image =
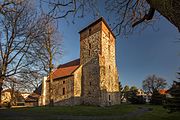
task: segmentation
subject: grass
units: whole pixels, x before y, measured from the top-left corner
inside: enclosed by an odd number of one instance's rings
[[[153,110],[146,113],[140,117],[136,118],[133,118],[133,120],[179,120],[180,118],[180,112],[168,113],[168,111],[161,106],[155,105],[146,105],[146,107],[150,108],[154,109]]]
[[[62,115],[74,115],[93,116],[110,115],[120,115],[128,113],[132,111],[136,110],[136,107],[131,105],[123,104],[125,105],[120,105],[108,107],[104,107],[88,106],[66,106],[50,107],[40,107],[26,108],[22,108],[10,109],[10,111],[19,112],[28,113],[28,114],[32,113],[45,114]]]
[[[57,118],[57,116],[64,115],[69,116],[67,115],[76,116],[120,116],[125,115],[131,112],[135,111],[140,108],[152,108],[152,111],[147,112],[142,115],[137,117],[129,116],[125,119],[128,120],[178,120],[180,117],[180,112],[173,113],[169,114],[162,106],[144,105],[134,105],[126,104],[122,104],[120,105],[119,105],[108,107],[85,106],[76,106],[50,107],[44,107],[24,108],[18,108],[2,110],[0,112],[0,120],[16,120],[14,119],[21,120],[25,120],[23,119],[30,120],[56,120]]]

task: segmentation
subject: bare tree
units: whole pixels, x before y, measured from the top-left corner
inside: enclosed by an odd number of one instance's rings
[[[43,31],[39,25],[39,21],[38,21],[36,12],[34,6],[33,2],[26,0],[8,0],[3,3],[7,5],[3,8],[1,2],[0,14],[0,30],[1,34],[0,43],[0,54],[1,68],[0,81],[1,79],[0,88],[0,94],[1,94],[3,83],[5,79],[18,74],[22,72],[22,69],[36,64],[35,62],[37,58],[32,58],[34,57],[29,55],[33,53],[31,51],[33,47],[33,43],[37,40],[41,38],[44,32]]]
[[[147,2],[150,6],[150,8],[154,8],[157,11],[163,16],[167,19],[174,25],[178,28],[179,32],[180,30],[180,1],[178,0],[161,1],[147,0],[146,0]]]
[[[158,77],[155,75],[150,75],[152,76],[148,76],[143,82],[143,89],[148,93],[154,94],[152,93],[155,91],[159,91],[157,90],[161,89],[165,88],[167,84],[165,79],[161,78],[162,77]]]
[[[43,15],[38,15],[41,16],[37,19],[38,14],[33,10],[35,9],[31,2],[27,0],[5,0],[0,3],[0,15],[2,20],[1,22],[2,26],[1,28],[2,32],[0,44],[0,48],[2,61],[1,63],[2,67],[0,79],[2,81],[0,85],[0,91],[2,91],[3,81],[8,77],[22,73],[28,72],[24,70],[31,67],[31,73],[36,73],[38,68],[41,72],[42,71],[41,67],[45,69],[42,69],[46,72],[50,79],[50,93],[52,93],[51,85],[52,81],[51,72],[52,74],[54,56],[61,51],[55,46],[58,46],[59,41],[55,41],[55,35],[54,35],[56,28],[51,26],[53,21],[52,21],[55,14],[50,12],[46,16],[44,12]],[[33,85],[37,79],[35,81],[31,81]]]
[[[52,17],[48,16],[42,16],[43,19],[45,17],[45,19],[41,20],[39,24],[41,24],[40,26],[44,27],[40,29],[42,29],[46,32],[44,32],[42,38],[36,41],[36,43],[34,45],[34,50],[33,48],[34,54],[32,55],[36,55],[34,57],[38,58],[39,64],[44,70],[47,76],[48,76],[49,84],[49,98],[50,106],[53,106],[53,87],[52,85],[53,81],[52,74],[54,66],[53,64],[58,56],[58,58],[60,58],[61,52],[60,45],[61,47],[61,41],[62,41],[61,37],[60,37],[54,22],[52,19]]]
[[[99,11],[96,5],[97,4],[97,0],[40,0],[40,6],[41,10],[50,16],[54,19],[66,19],[70,17],[74,23],[74,19],[77,18],[81,18],[87,15],[89,15],[89,13],[93,14],[95,16],[99,16]],[[48,6],[48,11],[47,9]]]
[[[25,36],[29,35],[24,31],[28,30],[24,27],[28,27],[31,19],[28,19],[31,17],[26,13],[31,9],[29,8],[25,9],[26,6],[25,2],[23,7],[18,4],[19,5],[12,4],[12,6],[9,6],[9,9],[5,9],[5,6],[3,9],[3,15],[0,16],[1,18],[0,24],[1,24],[0,30],[1,30],[0,48],[1,58],[1,65],[2,67],[1,74],[0,78],[2,82],[1,81],[0,88],[0,93],[2,90],[3,82],[5,79],[5,78],[13,75],[17,73],[20,68],[29,65],[27,64],[23,64],[22,61],[25,55],[25,52],[28,50],[30,41]],[[2,8],[1,11],[2,13]]]
[[[130,32],[132,29],[134,27],[140,24],[141,23],[148,23],[152,24],[148,21],[152,21],[153,19],[157,14],[155,14],[156,12],[161,14],[163,16],[175,26],[177,27],[180,32],[180,6],[180,1],[178,0],[167,0],[169,1],[161,0],[106,0],[106,10],[112,14],[113,16],[114,14],[115,20],[114,29],[116,29],[119,35],[122,31],[126,33],[126,32]]]
[[[110,0],[106,0],[101,4],[105,4],[105,8],[110,17],[112,17],[111,21],[114,21],[112,26],[114,31],[115,29],[118,36],[120,33],[125,34],[132,32],[133,28],[141,23],[143,23],[142,27],[144,28],[148,25],[153,25],[154,20],[152,19],[154,18],[158,18],[155,16],[159,16],[159,15],[155,13],[159,13],[163,16],[175,26],[177,27],[180,32],[180,29],[180,1],[178,0],[167,0],[169,1],[161,0]],[[90,12],[94,13],[95,16],[99,16],[99,12],[97,4],[97,0],[45,0],[39,0],[41,1],[41,5],[43,6],[42,2],[43,3],[48,5],[45,5],[49,7],[49,9],[48,14],[52,16],[53,18],[57,19],[61,18],[65,18],[70,14],[75,17],[75,16],[82,17]]]
[[[153,25],[151,24],[153,23],[148,21],[153,21],[154,22],[153,18],[156,18],[157,14],[155,13],[159,13],[163,16],[175,26],[177,27],[180,32],[180,2],[179,0],[167,0],[169,1],[163,0],[111,0],[105,0],[103,4],[105,3],[105,7],[110,16],[113,16],[113,19],[111,21],[115,20],[112,26],[114,31],[115,29],[118,36],[121,33],[125,34],[130,32],[133,30],[132,28],[138,25],[138,27],[140,23],[143,23],[143,29],[147,24],[149,25]],[[40,7],[42,11],[50,16],[55,19],[67,18],[69,14],[70,15],[74,17],[72,18],[78,17],[82,17],[87,14],[88,14],[88,16],[91,11],[95,16],[99,16],[99,12],[97,4],[97,0],[39,0],[40,2]],[[1,2],[0,5],[0,13],[4,15],[4,8],[6,11],[8,5],[12,4],[16,4],[11,0],[3,0],[6,2]],[[24,0],[15,0],[21,2]],[[48,6],[48,11],[47,9]]]
[[[20,87],[20,91],[26,91],[31,92],[37,89],[40,85],[44,74],[41,74],[41,70],[36,70],[38,69],[34,70],[33,68],[25,68],[21,70],[22,72],[20,74],[16,75],[21,82],[20,86],[18,87]]]
[[[31,92],[37,90],[37,89],[41,83],[42,78],[43,76],[37,72],[35,71],[30,71],[32,70],[31,68],[27,69],[29,68],[26,68],[22,69],[22,72],[16,75],[8,77],[5,78],[3,84],[3,89],[9,89],[10,91],[10,95],[11,97],[9,106],[16,105],[17,100],[21,98],[21,92]]]
[[[17,84],[18,86],[19,82],[15,79],[17,78],[11,77],[6,78],[8,77],[6,77],[4,81],[3,86],[5,89],[9,89],[10,95],[11,97],[10,98],[9,107],[13,105],[15,105],[16,101],[16,94],[18,90]]]
[[[8,7],[11,5],[20,4],[21,4],[22,1],[19,0],[19,3],[18,1],[8,0],[3,0],[1,1],[0,2],[0,14],[1,14],[5,15],[7,12],[14,11],[14,9]]]

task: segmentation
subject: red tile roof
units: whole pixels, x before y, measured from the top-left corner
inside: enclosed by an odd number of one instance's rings
[[[163,95],[167,93],[167,90],[165,89],[161,89],[160,88],[159,93]]]
[[[74,60],[64,64],[58,66],[58,68],[70,67],[71,66],[80,65],[80,59],[75,59],[77,60]]]
[[[76,60],[71,61],[67,63],[63,64],[59,66],[58,67],[53,73],[53,79],[54,79],[58,78],[72,75],[73,72],[79,67],[80,63],[80,59],[76,59]]]

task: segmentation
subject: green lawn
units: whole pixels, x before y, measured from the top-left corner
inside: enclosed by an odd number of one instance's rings
[[[16,108],[12,109],[0,110],[0,120],[48,120],[60,120],[63,118],[58,116],[66,116],[64,117],[70,116],[74,117],[80,116],[84,118],[85,117],[98,117],[96,118],[97,120],[99,116],[102,120],[103,119],[107,118],[113,120],[115,119],[120,120],[118,119],[127,120],[178,120],[180,117],[180,112],[172,113],[170,114],[166,112],[168,111],[164,109],[160,106],[144,105],[134,105],[127,104],[123,104],[119,105],[108,107],[85,106],[75,106],[69,107],[71,106],[57,107],[44,107],[24,108]],[[136,113],[132,114],[131,113],[138,110],[144,108],[142,109],[151,108],[152,111],[147,111],[144,113],[140,113],[137,117]],[[119,117],[125,116],[122,118],[118,118],[115,116],[121,116]],[[105,117],[103,118],[100,117]],[[77,118],[80,119],[82,118]]]
[[[146,105],[146,107],[153,108],[153,110],[146,113],[140,117],[132,119],[135,120],[179,120],[180,118],[180,112],[168,113],[168,111],[161,106],[153,105],[155,106],[150,105]],[[130,120],[132,120],[131,118]]]
[[[104,107],[88,106],[67,106],[49,107],[42,107],[24,108],[17,108],[6,110],[4,111],[12,112],[32,114],[36,114],[36,113],[44,115],[50,114],[48,115],[77,115],[92,116],[97,115],[95,116],[108,115],[118,115],[125,114],[132,111],[137,109],[137,107],[136,106],[124,104],[125,105],[120,105],[108,107]]]

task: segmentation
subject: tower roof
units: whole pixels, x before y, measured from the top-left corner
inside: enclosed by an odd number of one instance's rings
[[[102,17],[100,17],[100,18],[90,24],[86,27],[79,31],[79,33],[81,33],[86,30],[98,23],[102,21],[106,26],[113,36],[115,39],[115,36],[111,29],[108,25],[104,18]]]

